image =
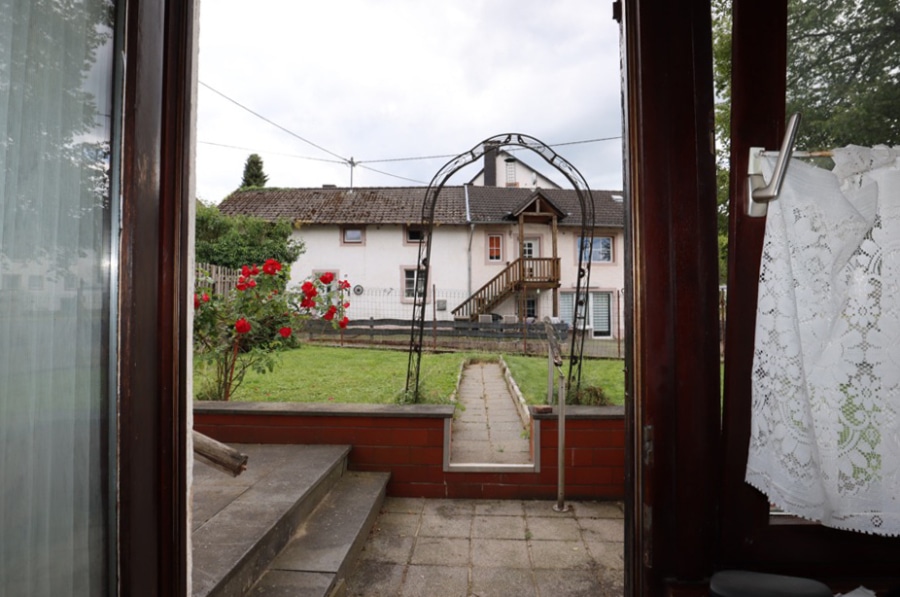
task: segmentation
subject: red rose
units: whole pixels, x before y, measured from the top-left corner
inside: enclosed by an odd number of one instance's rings
[[[272,275],[276,275],[278,271],[282,270],[282,265],[278,261],[274,259],[268,259],[264,264],[262,269],[265,274]]]
[[[345,302],[343,305],[343,308],[346,309],[350,307],[350,303],[349,302]]]
[[[307,309],[311,309],[315,307],[315,300],[312,298],[307,298],[309,297],[302,299],[300,306]]]
[[[307,298],[311,299],[318,295],[317,290],[313,284],[313,283],[309,281],[305,281],[301,286],[301,290]]]
[[[254,264],[251,269],[250,272],[251,275],[255,275],[254,276],[259,274],[259,269],[256,264]]]
[[[203,293],[201,298],[203,302],[208,302],[210,301],[210,297],[209,294],[205,293]]]
[[[342,329],[346,328],[349,321],[348,317],[345,316],[339,323],[339,327]]]
[[[339,288],[342,290],[350,289],[350,285],[349,281],[345,280],[341,280],[339,284]]]
[[[237,283],[236,287],[238,291],[245,291],[248,287],[248,286],[245,282],[241,281]]]
[[[333,320],[337,310],[335,306],[332,305],[328,310],[323,316],[324,319],[329,321]]]
[[[200,304],[200,300],[197,294],[195,292],[194,297],[194,308],[197,309],[199,308]]]
[[[251,275],[250,273],[250,269],[248,265],[243,265],[241,269],[242,277],[246,277]]]
[[[235,329],[237,333],[242,334],[248,333],[251,329],[251,325],[245,318],[241,318],[236,321],[235,325]]]
[[[321,275],[319,279],[321,283],[327,285],[332,283],[334,279],[334,274],[330,272],[326,272]]]
[[[286,326],[281,328],[280,327],[279,334],[285,339],[291,336],[292,332],[291,328]]]
[[[257,284],[255,280],[251,279],[250,279],[248,283],[247,282],[248,287],[252,288],[256,287]]]

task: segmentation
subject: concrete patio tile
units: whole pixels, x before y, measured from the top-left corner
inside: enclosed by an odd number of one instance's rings
[[[541,517],[530,517],[527,522],[527,529],[532,540],[555,540],[578,541],[582,540],[581,529],[577,521],[572,518],[563,518],[557,519]]]
[[[425,498],[386,497],[382,507],[382,512],[389,512],[407,514],[418,514],[422,512],[424,507]]]
[[[469,578],[468,567],[454,567],[422,565],[420,566],[409,566],[399,594],[404,597],[458,597],[468,595]]]
[[[331,586],[334,581],[334,574],[312,572],[292,571],[271,570],[259,580],[247,597],[318,597],[324,594]]]
[[[423,515],[421,524],[419,528],[418,535],[422,537],[468,538],[470,535],[472,522],[471,517],[454,518],[427,513]]]
[[[579,518],[624,518],[624,507],[622,502],[614,501],[607,501],[605,502],[579,502],[577,505],[576,513]]]
[[[586,539],[587,548],[594,560],[602,570],[609,570],[620,571],[624,570],[624,544],[599,541],[593,541]]]
[[[492,539],[472,539],[472,565],[476,568],[530,568],[530,563],[526,541],[516,540]]]
[[[599,594],[604,597],[609,596],[619,597],[624,595],[624,569],[608,569],[600,571],[599,576],[600,576],[601,590]]]
[[[480,597],[530,597],[538,595],[531,570],[524,569],[499,568],[472,568],[472,589],[471,594]]]
[[[374,530],[381,533],[399,536],[414,536],[418,528],[421,516],[418,514],[411,514],[388,512],[380,514],[375,525]]]
[[[526,536],[525,520],[524,517],[509,516],[480,516],[476,515],[473,522],[472,533],[472,538],[503,539],[519,539],[524,540]]]
[[[585,538],[591,538],[596,540],[620,542],[624,542],[624,519],[578,519],[579,524],[585,532]]]
[[[363,560],[358,563],[353,573],[348,576],[346,586],[346,597],[394,597],[399,594],[406,566],[390,564],[380,562]]]
[[[369,537],[359,555],[361,560],[402,564],[409,562],[413,549],[415,538],[411,536],[402,537],[377,533],[372,533]]]
[[[419,537],[415,543],[410,563],[417,565],[425,564],[451,566],[468,566],[470,559],[470,540],[465,538]]]
[[[476,503],[475,511],[476,515],[507,516],[520,516],[524,515],[524,508],[521,501],[517,500],[485,500]]]
[[[452,517],[469,514],[468,515],[474,514],[476,500],[427,499],[423,511],[427,515],[433,514],[445,517]]]
[[[548,569],[591,569],[595,564],[583,541],[529,541],[528,543],[532,558],[536,566]]]
[[[557,512],[552,508],[556,505],[556,501],[544,500],[523,501],[523,503],[526,513],[526,517],[573,518],[575,517],[574,508],[570,506],[569,510],[565,512]]]
[[[536,569],[534,573],[535,583],[541,596],[556,597],[596,597],[600,595],[604,595],[601,580],[595,571],[585,570],[554,570]],[[624,592],[620,592],[613,595],[620,597]]]

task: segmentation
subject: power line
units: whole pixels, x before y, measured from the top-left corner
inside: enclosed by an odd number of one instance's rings
[[[199,84],[212,91],[223,98],[255,116],[288,134],[322,151],[339,159],[345,163],[349,163],[348,159],[317,144],[288,129],[235,100],[207,84],[199,80]]]
[[[269,155],[277,155],[299,159],[338,164],[348,164],[348,161],[323,158],[319,158],[288,153],[263,150],[215,142],[203,141],[198,141],[198,143],[208,145],[244,151],[259,152]]]
[[[198,81],[198,83],[223,98],[260,119],[305,143],[338,159],[332,160],[274,152],[266,152],[266,153],[315,161],[346,164],[351,170],[351,187],[353,178],[353,169],[358,166],[383,175],[421,184],[428,184],[422,181],[397,175],[366,166],[363,164],[429,160],[434,159],[445,159],[454,157],[458,154],[448,154],[379,159],[375,160],[356,160],[352,157],[348,159],[311,141],[276,122],[266,117],[202,81]],[[548,147],[555,147],[582,144],[621,139],[621,136],[607,137],[551,144]],[[219,143],[203,141],[197,141],[200,143],[229,148],[255,151],[252,149]],[[511,152],[527,149],[523,147],[512,147],[507,150]]]
[[[429,184],[427,182],[415,179],[405,177],[378,170],[374,168],[364,165],[360,162],[355,162],[356,165],[362,168],[384,175],[404,180],[421,184],[425,185]]]

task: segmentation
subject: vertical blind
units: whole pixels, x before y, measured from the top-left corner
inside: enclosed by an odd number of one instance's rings
[[[0,287],[0,581],[0,595],[55,596],[108,594],[110,509],[109,410],[110,354],[110,221],[109,216],[114,6],[107,0],[54,1],[50,0],[0,0]]]

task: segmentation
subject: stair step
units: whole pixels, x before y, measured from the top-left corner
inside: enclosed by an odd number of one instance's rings
[[[324,597],[333,595],[361,549],[375,521],[384,499],[389,473],[347,472],[297,530],[291,541],[273,562],[250,593],[250,597],[278,597],[283,596]]]
[[[307,516],[341,478],[346,468],[349,446],[247,445],[232,445],[249,456],[248,469],[235,479],[195,460],[194,467],[192,541],[192,593],[194,597],[237,597],[246,593],[289,541]]]

